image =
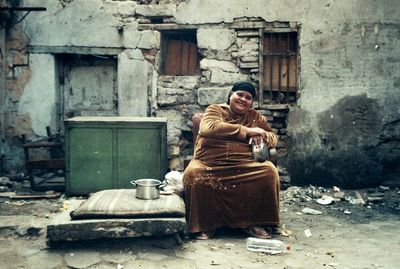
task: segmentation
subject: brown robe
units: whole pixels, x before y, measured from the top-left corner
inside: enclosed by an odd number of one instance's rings
[[[253,226],[274,225],[279,224],[279,195],[280,183],[277,169],[269,160],[262,163],[254,161],[251,149],[242,126],[253,127],[259,127],[271,132],[272,130],[260,113],[252,109],[245,115],[239,116],[232,113],[226,104],[208,106],[200,125],[199,133],[195,146],[194,157],[185,170],[183,177],[186,210],[189,232],[212,231],[219,227],[244,228]]]

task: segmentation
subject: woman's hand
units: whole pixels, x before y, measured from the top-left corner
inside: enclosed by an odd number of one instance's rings
[[[246,132],[247,130],[247,136],[250,137],[249,143],[256,145],[260,146],[259,145],[264,142],[269,146],[267,147],[275,147],[277,143],[277,139],[275,135],[271,132],[269,132],[261,128],[257,127],[247,127]]]

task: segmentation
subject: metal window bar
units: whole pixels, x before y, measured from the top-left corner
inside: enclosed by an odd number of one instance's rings
[[[279,57],[278,58],[278,89],[279,93],[277,99],[278,103],[281,103],[281,82],[282,84],[281,80],[282,62],[281,64],[282,58],[283,56]],[[278,50],[280,49],[281,43],[281,34],[278,34]]]
[[[296,42],[297,38],[297,33],[291,32],[293,33],[266,33],[267,42],[269,42],[269,51],[263,53],[266,60],[268,64],[269,60],[269,70],[264,70],[264,72],[269,72],[269,85],[265,85],[266,87],[265,91],[268,93],[267,98],[270,101],[275,101],[279,103],[283,101],[290,102],[290,72],[294,72],[293,71],[290,64],[291,57],[297,57],[296,44],[294,48],[291,46],[291,42]],[[278,67],[276,71],[278,76],[277,79],[278,85],[274,91],[274,60],[277,60]],[[283,89],[282,70],[285,65],[286,62],[286,91]],[[285,39],[283,35],[287,35]],[[275,96],[274,100],[274,92],[276,92]],[[285,40],[285,43],[281,42]],[[283,99],[281,98],[283,93]],[[294,88],[294,93],[296,90]]]
[[[188,75],[192,75],[192,73],[190,69],[190,59],[191,48],[190,44],[192,43],[191,36],[188,36],[187,41],[188,45],[187,43],[187,48],[186,65],[186,70],[189,70]]]
[[[183,34],[180,34],[180,47],[179,64],[179,69],[177,73],[179,74],[177,75],[183,75],[183,65],[182,67],[183,61],[183,55],[182,55],[184,43],[184,38]]]
[[[273,58],[271,54],[270,54],[271,56],[269,57],[270,61],[270,93],[269,91],[270,95],[270,100],[274,99],[273,98],[272,96],[272,92],[273,84],[272,86],[273,76]],[[272,54],[273,49],[272,34],[269,35],[270,41],[270,50]]]
[[[198,71],[197,63],[198,59],[198,56],[197,47],[195,47],[195,50],[192,56],[194,56],[194,57],[193,61],[196,67],[191,75],[195,75]],[[195,37],[194,36],[192,42],[195,44],[197,44]]]
[[[287,103],[289,102],[289,93],[290,73],[290,56],[285,58],[288,60],[286,61],[287,65],[287,87],[286,89]],[[287,34],[287,54],[290,54],[290,36],[291,35]]]

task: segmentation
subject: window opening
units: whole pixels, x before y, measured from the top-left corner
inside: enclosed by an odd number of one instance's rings
[[[297,32],[288,32],[284,33],[264,33],[263,42],[263,104],[290,104],[296,102],[297,86],[297,67],[298,49]]]
[[[197,40],[195,31],[178,31],[174,32],[167,32],[163,33],[162,37],[163,45],[163,57],[162,74],[164,75],[179,76],[196,75],[200,73],[199,63],[200,59],[197,48]]]

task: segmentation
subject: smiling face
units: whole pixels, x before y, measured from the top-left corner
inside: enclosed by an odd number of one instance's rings
[[[249,92],[245,91],[239,91],[241,90],[233,92],[229,99],[230,100],[229,105],[232,112],[238,115],[242,115],[248,112],[251,107],[252,107],[253,99],[252,95]]]

